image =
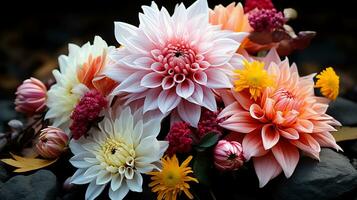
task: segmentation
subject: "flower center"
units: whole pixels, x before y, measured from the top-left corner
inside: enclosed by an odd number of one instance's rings
[[[124,168],[131,167],[131,169],[134,165],[135,157],[135,151],[132,146],[133,145],[128,145],[125,143],[119,140],[115,139],[107,139],[107,140],[103,145],[101,149],[101,153],[102,161],[108,166],[115,168],[119,168],[126,167]]]
[[[276,110],[287,112],[293,110],[299,111],[303,103],[303,101],[298,98],[292,92],[287,90],[283,88],[280,88],[273,94],[272,99],[274,99],[276,103],[275,106]]]
[[[208,68],[210,64],[206,61],[204,61],[204,56],[197,53],[196,49],[189,44],[183,41],[172,41],[167,43],[165,47],[161,49],[155,49],[151,51],[152,56],[155,61],[151,66],[151,69],[165,77],[162,81],[163,81],[163,89],[167,89],[172,87],[176,84],[182,83],[187,79],[199,79],[201,78],[199,73]]]
[[[169,170],[171,171],[167,171],[164,175],[164,184],[167,186],[174,187],[178,184],[181,179],[181,177],[179,171],[180,170]]]

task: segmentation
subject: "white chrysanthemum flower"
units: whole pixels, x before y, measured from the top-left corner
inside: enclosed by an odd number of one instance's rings
[[[122,111],[117,111],[110,117],[106,117],[103,121],[99,123],[99,129],[92,128],[88,137],[80,139],[76,141],[72,140],[70,144],[70,148],[74,155],[70,160],[73,166],[79,168],[72,177],[71,182],[75,184],[85,184],[89,183],[85,197],[87,199],[94,199],[102,192],[107,184],[109,184],[109,198],[117,200],[123,199],[129,191],[141,192],[143,179],[141,174],[152,171],[164,153],[168,146],[167,141],[158,141],[156,138],[160,131],[161,118],[151,118],[146,121],[142,119],[143,113],[142,108],[133,114],[128,106]],[[115,117],[115,113],[121,114]]]
[[[92,81],[96,74],[98,74],[107,62],[107,54],[114,47],[109,47],[105,41],[98,36],[96,36],[92,46],[89,42],[81,47],[74,44],[69,44],[68,48],[69,52],[68,56],[62,55],[58,58],[60,70],[54,70],[53,72],[56,82],[47,93],[48,98],[47,103],[49,110],[46,115],[46,119],[53,119],[53,126],[66,125],[63,127],[68,127],[71,114],[81,97],[93,87]]]

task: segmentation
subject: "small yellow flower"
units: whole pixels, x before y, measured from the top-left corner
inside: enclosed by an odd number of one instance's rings
[[[151,177],[152,181],[149,185],[149,187],[153,187],[152,191],[158,193],[157,199],[160,200],[164,199],[165,200],[176,200],[177,196],[182,190],[186,194],[188,198],[193,199],[193,195],[189,191],[190,185],[186,182],[193,181],[198,183],[198,179],[188,176],[188,174],[193,173],[192,169],[188,166],[193,156],[189,156],[179,167],[179,162],[175,154],[172,158],[167,156],[162,159],[162,170],[157,172],[153,172],[147,173],[153,177]]]
[[[244,68],[242,69],[234,70],[235,75],[238,79],[234,81],[234,88],[237,92],[241,91],[245,89],[249,89],[251,96],[254,100],[258,100],[256,99],[261,96],[262,92],[266,87],[273,86],[273,77],[270,75],[268,73],[264,68],[264,64],[263,62],[255,61],[251,62],[245,61],[242,63],[244,64]]]
[[[339,91],[339,76],[337,75],[332,67],[329,67],[324,70],[318,75],[315,77],[318,79],[315,86],[316,87],[320,88],[321,93],[326,97],[332,100],[334,100],[337,98]]]

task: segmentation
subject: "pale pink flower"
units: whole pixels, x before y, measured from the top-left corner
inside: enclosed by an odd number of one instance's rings
[[[257,176],[258,176],[261,188],[283,171],[286,177],[290,177],[293,173],[299,160],[300,155],[299,150],[311,157],[318,160],[319,158],[320,147],[330,147],[341,150],[330,133],[330,131],[337,131],[333,126],[340,126],[341,124],[326,113],[328,106],[326,99],[314,96],[314,84],[313,80],[314,74],[308,76],[300,77],[295,64],[290,67],[288,59],[281,61],[274,48],[264,59],[262,59],[269,74],[273,76],[276,82],[276,86],[266,88],[263,92],[262,96],[255,101],[245,92],[235,92],[232,90],[226,94],[224,100],[227,106],[218,117],[221,118],[228,117],[220,125],[225,128],[236,132],[245,134],[242,143],[244,155],[247,160],[252,158]]]
[[[26,114],[32,114],[41,112],[45,110],[46,108],[46,97],[47,89],[45,85],[39,80],[35,78],[31,78],[26,80],[17,88],[16,95],[15,106],[16,104],[15,110]]]
[[[69,140],[69,138],[66,133],[62,130],[58,128],[51,126],[48,127],[42,130],[37,143],[35,147],[36,147],[36,150],[42,157],[47,158],[58,158],[61,154],[63,152],[67,149],[67,145]]]
[[[218,110],[212,89],[231,88],[232,85],[227,74],[233,68],[230,62],[241,42],[247,34],[220,30],[219,26],[209,25],[209,9],[206,0],[198,0],[187,9],[182,3],[176,7],[172,17],[165,8],[159,9],[154,2],[150,6],[142,6],[143,12],[139,14],[140,26],[136,27],[122,22],[115,22],[115,35],[117,40],[123,47],[119,48],[110,55],[115,63],[107,68],[105,72],[107,76],[120,83],[118,87],[113,91],[113,95],[126,93],[127,103],[143,98],[144,113],[153,110],[160,110],[164,116],[174,110],[172,117],[183,120],[192,126],[197,127],[201,112],[201,105],[212,111]]]
[[[239,142],[235,141],[220,140],[217,144],[214,150],[214,164],[218,169],[223,171],[230,170],[236,170],[240,168],[243,164],[244,162],[244,158],[242,149],[242,145]]]

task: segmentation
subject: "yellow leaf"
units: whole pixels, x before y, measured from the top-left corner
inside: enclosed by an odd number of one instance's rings
[[[337,132],[333,132],[332,134],[337,142],[339,142],[349,140],[353,140],[357,139],[357,127],[341,127],[336,129],[338,130]]]
[[[53,160],[49,160],[36,158],[30,158],[18,156],[14,154],[10,153],[13,158],[5,159],[1,159],[1,161],[7,164],[17,168],[17,169],[14,170],[14,172],[25,172],[34,170],[38,169],[43,168],[52,164],[56,162],[58,159]]]

